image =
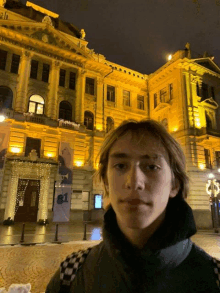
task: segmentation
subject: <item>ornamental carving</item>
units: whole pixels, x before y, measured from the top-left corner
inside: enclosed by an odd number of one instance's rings
[[[45,23],[53,27],[54,27],[51,19],[50,16],[46,15],[48,16],[46,16],[43,18],[42,23]]]
[[[6,2],[6,0],[0,0],[0,6],[3,7],[5,6]]]
[[[83,39],[84,41],[86,34],[84,29],[81,29],[80,33],[81,35],[81,39]]]

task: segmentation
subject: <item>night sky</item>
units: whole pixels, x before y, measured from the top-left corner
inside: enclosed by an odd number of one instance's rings
[[[34,0],[30,1],[34,3],[59,14],[61,19],[69,22],[81,29],[85,29],[86,35],[85,39],[89,42],[88,47],[98,53],[105,55],[107,60],[114,62],[145,74],[149,74],[155,71],[165,63],[167,55],[180,49],[184,49],[187,42],[191,44],[192,51],[202,54],[206,51],[215,57],[214,61],[220,66],[220,0],[111,0]],[[26,4],[26,0],[21,1]]]

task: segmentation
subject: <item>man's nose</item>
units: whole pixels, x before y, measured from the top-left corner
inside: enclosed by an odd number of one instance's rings
[[[145,186],[145,181],[143,177],[143,173],[142,172],[138,166],[135,166],[131,167],[127,174],[125,185],[125,186],[127,189],[138,190],[144,190]]]

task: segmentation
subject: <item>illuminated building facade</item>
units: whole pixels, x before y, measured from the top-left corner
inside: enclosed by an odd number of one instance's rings
[[[214,62],[212,57],[191,55],[189,47],[179,51],[162,67],[149,76],[106,60],[104,56],[95,52],[87,47],[88,43],[85,39],[85,32],[61,20],[57,14],[29,2],[24,5],[17,1],[0,1],[0,114],[5,115],[7,120],[0,122],[0,179],[1,183],[0,204],[0,220],[28,221],[39,222],[53,219],[53,211],[55,196],[55,182],[60,181],[57,174],[62,162],[62,156],[67,158],[62,168],[71,168],[71,172],[70,221],[82,216],[82,210],[89,210],[88,218],[94,220],[102,217],[103,211],[94,207],[100,207],[98,200],[103,193],[101,185],[92,178],[97,166],[95,160],[105,135],[111,129],[118,126],[123,120],[151,118],[161,121],[164,125],[182,145],[187,158],[187,170],[192,180],[188,202],[193,208],[198,227],[211,227],[211,216],[209,208],[209,199],[206,194],[205,185],[210,162],[220,163],[220,128],[218,103],[220,70]],[[66,147],[60,152],[62,145]],[[69,176],[63,174],[62,179]]]

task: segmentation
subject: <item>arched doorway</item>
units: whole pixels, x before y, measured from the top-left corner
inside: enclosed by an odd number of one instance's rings
[[[61,101],[63,102],[60,102],[59,109],[59,119],[67,120],[68,121],[72,121],[72,106],[69,102],[65,101]]]
[[[87,129],[92,130],[93,130],[94,126],[94,117],[93,113],[89,111],[85,111],[84,116],[84,125],[85,125]]]
[[[114,121],[111,117],[107,117],[106,126],[106,131],[107,133],[114,128]]]
[[[212,122],[210,117],[208,113],[206,112],[208,111],[205,111],[206,123],[206,127],[211,129],[212,127]]]
[[[4,108],[12,109],[13,95],[13,93],[11,89],[7,87],[3,86],[0,86],[0,110],[2,110]]]

